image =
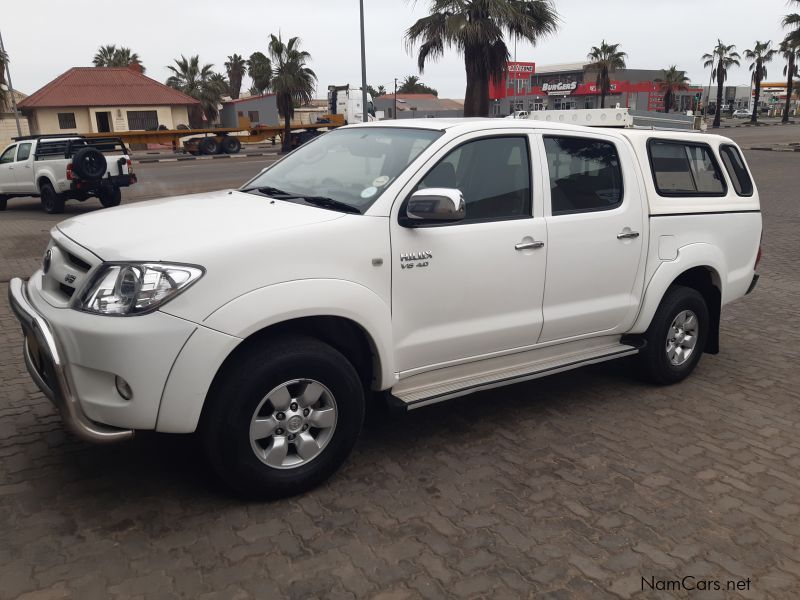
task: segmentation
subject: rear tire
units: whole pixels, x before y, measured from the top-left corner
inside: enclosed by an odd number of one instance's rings
[[[206,137],[207,138],[202,138],[198,144],[198,150],[200,154],[207,155],[213,155],[219,153],[219,144],[214,138]]]
[[[226,154],[238,154],[241,148],[241,144],[239,140],[235,137],[229,136],[222,137],[221,146],[222,151]]]
[[[98,149],[91,147],[86,147],[77,151],[74,155],[72,161],[74,173],[82,179],[89,181],[103,178],[107,171],[108,167],[106,157]]]
[[[64,212],[65,198],[63,195],[56,192],[51,183],[47,182],[41,185],[40,190],[40,197],[43,209],[49,214],[59,214]]]
[[[104,188],[98,192],[98,198],[104,208],[108,208],[118,206],[121,202],[121,189],[116,187]]]
[[[315,338],[291,336],[267,341],[240,357],[218,377],[208,395],[200,427],[201,436],[207,455],[217,474],[231,488],[248,497],[271,499],[294,495],[310,490],[331,476],[345,460],[357,440],[364,420],[365,402],[363,385],[353,365],[337,350]]]
[[[668,289],[658,308],[644,337],[647,343],[639,355],[640,365],[645,376],[652,382],[662,385],[669,385],[682,381],[693,371],[700,359],[705,347],[709,325],[709,311],[703,296],[695,289],[683,286],[674,286]]]

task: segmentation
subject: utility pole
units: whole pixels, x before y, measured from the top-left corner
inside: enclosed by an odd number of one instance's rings
[[[393,113],[394,119],[398,119],[397,110],[397,78],[394,78],[394,108]]]
[[[367,87],[366,65],[365,50],[365,37],[364,14],[364,5],[363,0],[360,0],[360,23],[361,45],[361,57],[362,79],[362,94],[363,122],[368,123]]]
[[[12,109],[14,114],[18,136],[21,137],[22,133],[16,102],[15,96],[11,79],[10,72],[9,61],[6,61],[6,74],[7,86],[11,100]],[[0,52],[5,53],[2,36],[0,32]]]

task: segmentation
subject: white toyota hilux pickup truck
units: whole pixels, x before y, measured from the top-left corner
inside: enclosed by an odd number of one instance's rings
[[[761,220],[758,194],[740,150],[729,138],[698,133],[645,130],[603,130],[531,121],[419,119],[348,126],[320,136],[264,170],[241,189],[151,201],[69,219],[54,228],[41,268],[28,279],[10,281],[9,300],[25,334],[24,356],[32,378],[59,408],[66,425],[83,439],[100,442],[130,439],[135,430],[200,434],[213,467],[233,489],[252,496],[275,497],[305,491],[331,475],[347,456],[361,431],[366,403],[383,399],[409,409],[598,362],[636,354],[643,373],[657,384],[673,384],[689,376],[704,352],[718,353],[720,309],[753,289],[760,252]]]
[[[117,206],[121,203],[121,189],[137,182],[126,146],[120,138],[86,138],[82,136],[42,135],[32,135],[18,138],[0,153],[0,211],[6,210],[8,199],[31,196],[40,198],[43,209],[50,214],[63,213],[66,200],[73,199],[84,201],[90,197],[97,197],[105,208]]]

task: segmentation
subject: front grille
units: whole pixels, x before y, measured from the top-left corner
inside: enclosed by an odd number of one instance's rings
[[[65,254],[70,263],[82,270],[82,271],[87,272],[91,267],[91,265],[85,261],[73,254],[69,252],[65,251]]]
[[[42,279],[42,291],[46,299],[55,306],[66,306],[78,290],[84,286],[91,275],[92,270],[99,264],[99,260],[91,253],[68,238],[60,235],[56,232],[48,248],[50,255],[49,267]]]

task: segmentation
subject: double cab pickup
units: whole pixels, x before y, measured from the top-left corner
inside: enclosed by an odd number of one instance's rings
[[[9,300],[25,334],[24,356],[32,378],[59,408],[68,429],[94,443],[127,440],[137,430],[199,434],[216,472],[237,492],[267,498],[304,492],[329,477],[347,457],[362,429],[366,404],[383,400],[406,410],[629,355],[654,384],[674,384],[689,376],[704,353],[718,353],[720,314],[724,306],[750,292],[756,284],[762,226],[758,192],[739,147],[728,138],[704,133],[631,129],[598,129],[526,120],[422,119],[352,125],[324,134],[270,165],[240,189],[156,200],[75,217],[55,226],[41,266],[28,280],[12,279]]]

